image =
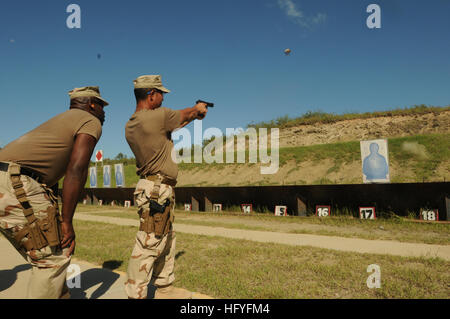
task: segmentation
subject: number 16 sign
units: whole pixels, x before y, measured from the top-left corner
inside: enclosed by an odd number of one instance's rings
[[[331,207],[329,206],[323,206],[317,205],[316,208],[316,216],[321,217],[326,217],[331,215]]]

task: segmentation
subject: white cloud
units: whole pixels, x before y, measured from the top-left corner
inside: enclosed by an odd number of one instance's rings
[[[302,10],[298,8],[296,4],[291,0],[278,0],[278,6],[284,11],[286,15],[290,18],[297,24],[301,26],[306,28],[310,28],[315,25],[322,23],[326,20],[326,13],[319,13],[315,16],[311,17],[306,16]]]
[[[317,24],[325,22],[326,18],[327,18],[326,14],[322,13],[319,13],[314,17],[312,19],[313,24]]]

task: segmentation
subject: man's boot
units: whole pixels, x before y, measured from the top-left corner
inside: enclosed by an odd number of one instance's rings
[[[193,293],[185,289],[181,288],[174,287],[174,286],[170,284],[170,285],[158,287],[155,292],[154,299],[192,299],[192,297]]]

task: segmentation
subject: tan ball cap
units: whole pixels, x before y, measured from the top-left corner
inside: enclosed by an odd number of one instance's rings
[[[89,86],[87,87],[75,88],[69,92],[70,99],[81,97],[94,97],[98,99],[103,102],[105,107],[106,106],[110,104],[100,96],[99,86]]]
[[[135,90],[136,89],[141,88],[152,89],[154,88],[166,93],[170,93],[170,90],[169,90],[162,85],[161,76],[159,75],[144,75],[139,77],[133,81]]]

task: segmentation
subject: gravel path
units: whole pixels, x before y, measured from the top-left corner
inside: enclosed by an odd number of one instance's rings
[[[394,241],[382,240],[371,240],[330,236],[302,234],[293,234],[263,231],[247,230],[205,226],[179,224],[175,223],[174,230],[178,232],[210,236],[216,236],[237,239],[301,246],[307,246],[351,252],[377,254],[383,254],[407,257],[424,257],[428,258],[437,257],[441,258],[445,260],[450,260],[450,245],[435,245],[415,243],[406,243]],[[101,222],[138,227],[139,221],[130,219],[90,215],[84,214],[76,214],[74,218],[80,220]]]

